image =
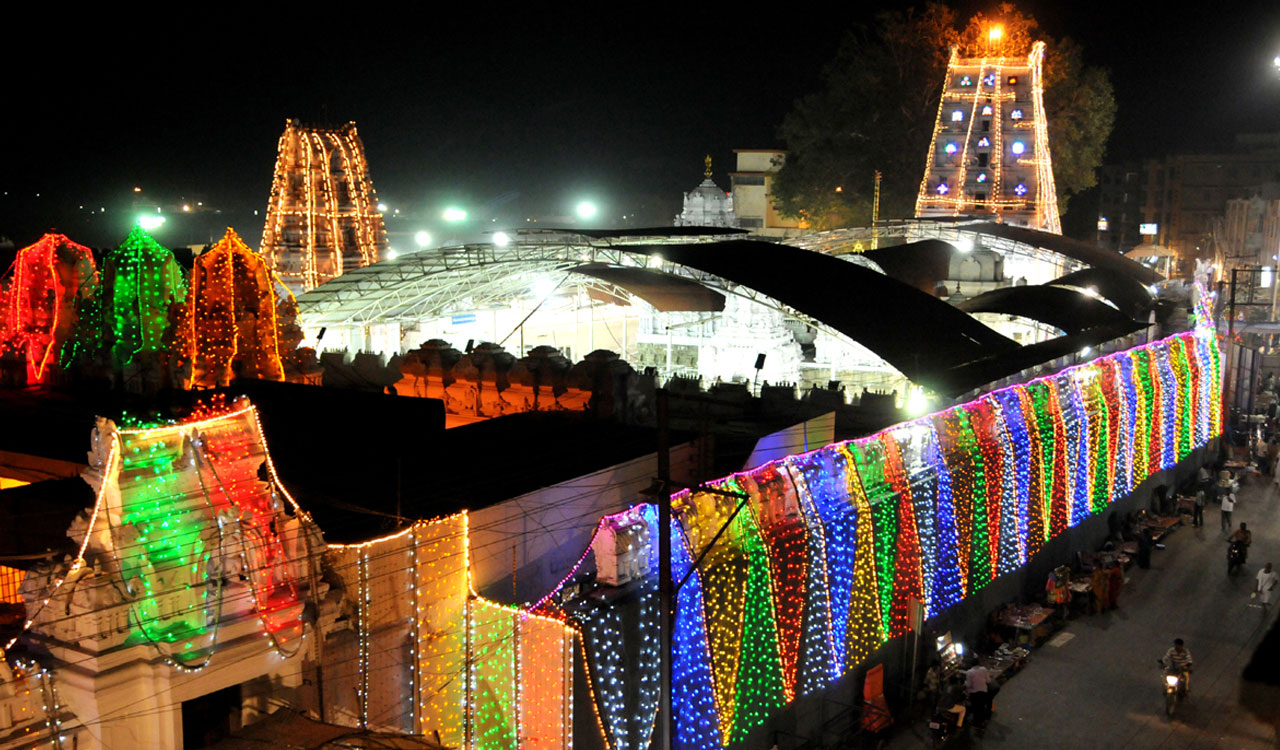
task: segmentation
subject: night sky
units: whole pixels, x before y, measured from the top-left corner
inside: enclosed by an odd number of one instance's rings
[[[473,230],[525,226],[525,216],[553,224],[584,197],[601,204],[601,225],[669,225],[684,192],[702,180],[703,155],[713,156],[717,181],[727,189],[733,148],[781,148],[776,129],[796,98],[815,89],[845,30],[894,3],[852,3],[839,14],[796,7],[799,15],[726,18],[708,11],[646,8],[645,12],[549,8],[542,14],[440,12],[433,6],[379,9],[361,3],[347,16],[325,19],[238,10],[231,19],[106,16],[53,17],[9,24],[5,40],[4,155],[0,175],[0,231],[21,247],[52,226],[89,245],[118,243],[142,207],[160,205],[167,214],[185,201],[222,212],[177,217],[156,233],[168,245],[206,242],[229,223],[256,244],[266,206],[277,140],[289,116],[309,121],[358,122],[380,200],[402,212],[388,223],[393,246],[425,228],[446,239],[438,214],[449,203],[469,208]],[[1087,63],[1110,68],[1120,111],[1107,162],[1227,148],[1236,132],[1280,131],[1280,80],[1270,61],[1280,50],[1280,3],[1221,3],[1175,12],[1171,3],[1021,3],[1051,37],[1070,36],[1084,44]],[[960,14],[992,7],[985,3],[956,3]]]

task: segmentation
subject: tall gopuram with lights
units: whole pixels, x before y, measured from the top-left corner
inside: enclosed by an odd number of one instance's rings
[[[991,216],[995,221],[1061,234],[1043,100],[1043,74],[1044,42],[1036,42],[1027,57],[999,57],[959,58],[957,48],[952,48],[926,167],[916,204],[916,217]]]
[[[377,262],[387,250],[387,237],[364,150],[353,121],[338,127],[309,127],[289,118],[279,144],[267,216],[260,249],[278,277],[296,293],[309,290],[347,271]]]

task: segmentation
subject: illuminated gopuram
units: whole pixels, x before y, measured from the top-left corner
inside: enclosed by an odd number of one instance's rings
[[[269,205],[261,245],[262,253],[280,279],[295,292],[307,291],[349,270],[377,262],[387,247],[385,227],[370,177],[363,146],[353,121],[336,128],[304,126],[289,118],[279,144]]]
[[[1044,42],[1035,42],[1028,57],[997,57],[959,58],[957,48],[952,48],[926,168],[916,205],[916,217],[987,215],[997,221],[1061,234],[1043,101],[1043,74]]]

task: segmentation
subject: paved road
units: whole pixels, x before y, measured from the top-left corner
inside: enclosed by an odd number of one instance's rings
[[[1267,611],[1255,606],[1249,596],[1259,566],[1270,559],[1280,568],[1280,494],[1265,476],[1242,488],[1233,521],[1248,523],[1254,539],[1246,571],[1230,578],[1226,575],[1226,545],[1216,508],[1206,512],[1206,528],[1183,527],[1166,538],[1167,549],[1154,551],[1150,570],[1132,568],[1117,611],[1075,619],[1062,632],[1073,636],[1059,646],[1046,645],[1035,651],[1024,670],[1006,683],[996,701],[996,714],[984,739],[958,738],[951,747],[1030,748],[1123,748],[1127,750],[1195,748],[1280,748],[1280,688],[1241,682],[1240,675],[1275,618],[1278,602]],[[1172,720],[1164,718],[1161,675],[1155,663],[1176,637],[1185,638],[1196,664],[1191,697]],[[922,747],[929,741],[923,724],[899,732],[890,744],[895,748]],[[1280,674],[1280,662],[1271,668],[1271,675]]]

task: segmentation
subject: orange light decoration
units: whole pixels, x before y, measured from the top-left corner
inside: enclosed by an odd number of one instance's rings
[[[377,262],[387,250],[386,232],[360,138],[353,122],[337,128],[306,127],[290,118],[278,144],[278,154],[262,243],[262,254],[281,279],[297,292],[311,289],[349,270]]]
[[[98,283],[97,270],[90,249],[72,241],[64,235],[48,233],[34,244],[20,250],[11,267],[0,332],[0,343],[8,350],[17,352],[26,359],[28,382],[44,382],[51,366],[57,366],[62,346],[71,338],[76,329],[82,301],[95,299]]]
[[[273,277],[263,258],[246,246],[233,229],[228,228],[224,238],[196,259],[192,271],[190,291],[178,329],[178,349],[191,367],[186,386],[195,389],[227,386],[236,376],[280,381],[286,379],[280,354],[275,285]]]

